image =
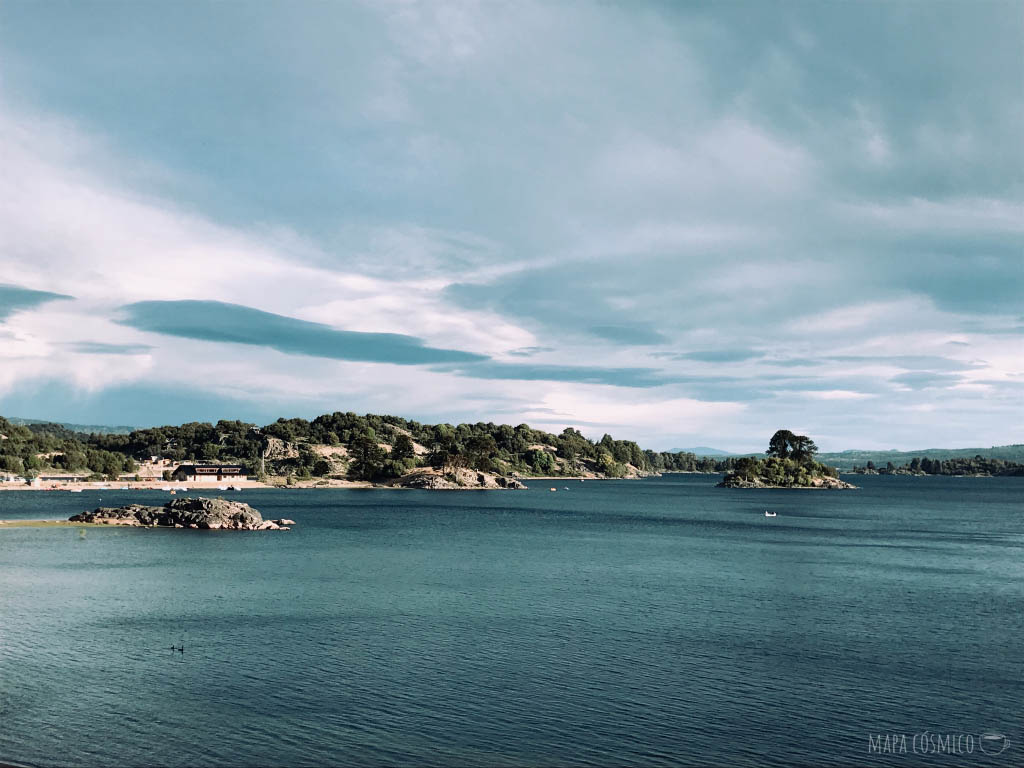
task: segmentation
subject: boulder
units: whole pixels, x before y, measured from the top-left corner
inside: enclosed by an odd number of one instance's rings
[[[438,474],[427,472],[419,472],[404,476],[398,480],[395,484],[400,487],[418,489],[438,490],[443,489],[456,489],[460,487],[455,483]]]

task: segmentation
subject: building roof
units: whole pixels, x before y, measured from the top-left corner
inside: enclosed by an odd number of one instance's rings
[[[208,473],[213,474],[226,471],[244,471],[245,467],[237,464],[229,465],[205,464],[183,464],[178,467],[176,471],[197,472],[204,474]]]

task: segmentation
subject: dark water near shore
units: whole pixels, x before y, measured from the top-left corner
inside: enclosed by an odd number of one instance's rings
[[[713,476],[676,476],[638,481],[570,483],[535,482],[528,492],[252,491],[235,494],[271,517],[291,517],[299,523],[290,533],[89,529],[84,539],[75,528],[0,530],[0,758],[41,766],[346,765],[1023,765],[1024,749],[1024,479],[862,477],[858,492],[715,490]],[[0,519],[65,517],[82,509],[165,494],[106,491],[81,493],[0,492]],[[972,734],[972,754],[915,755],[913,736]],[[870,754],[869,735],[905,734],[906,754]],[[986,730],[1004,733],[1011,745],[997,758],[982,753],[976,739]]]

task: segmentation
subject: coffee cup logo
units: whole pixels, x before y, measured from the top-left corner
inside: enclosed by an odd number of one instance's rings
[[[1004,734],[996,732],[986,732],[979,737],[979,745],[982,752],[988,755],[999,755],[1009,747],[1009,740]]]

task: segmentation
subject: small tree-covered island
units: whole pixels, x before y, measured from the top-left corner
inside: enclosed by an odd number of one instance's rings
[[[718,486],[730,488],[793,488],[816,489],[853,489],[857,487],[839,479],[837,469],[814,460],[818,449],[813,440],[807,436],[797,435],[788,430],[779,430],[770,439],[767,458],[744,457],[737,460],[733,469]]]

